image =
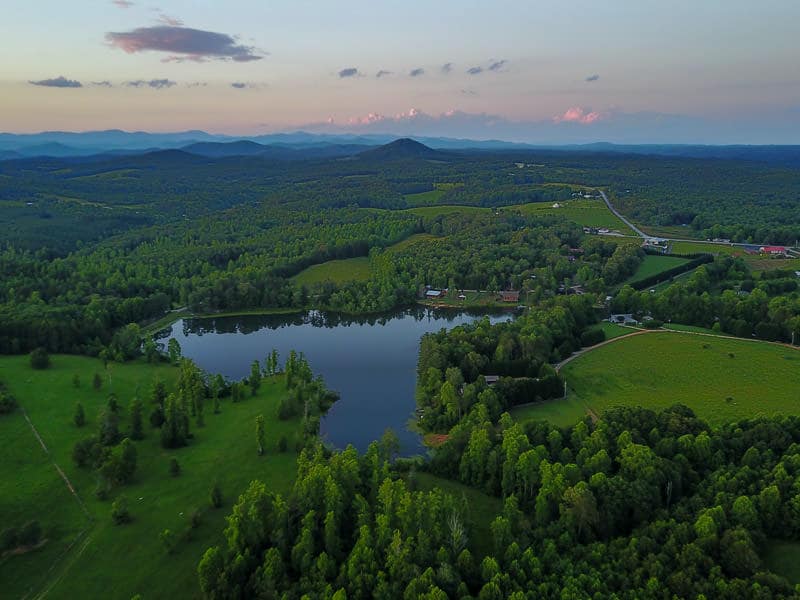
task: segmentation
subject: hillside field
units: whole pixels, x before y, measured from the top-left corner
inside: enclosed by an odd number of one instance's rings
[[[628,284],[634,283],[687,263],[688,259],[670,256],[646,255],[643,261],[639,266],[634,274],[624,282]]]
[[[300,427],[299,420],[279,421],[276,412],[285,387],[280,377],[265,379],[257,395],[235,404],[223,399],[220,414],[214,414],[211,405],[205,405],[205,427],[190,426],[194,436],[188,447],[167,451],[160,446],[158,431],[148,424],[150,388],[157,377],[172,389],[179,369],[165,364],[154,366],[140,361],[124,364],[109,363],[107,370],[99,359],[60,355],[52,356],[52,367],[41,372],[30,369],[28,356],[0,357],[0,378],[16,397],[52,454],[48,458],[19,410],[0,417],[0,444],[4,459],[0,463],[0,512],[10,524],[19,525],[33,519],[40,521],[46,542],[41,548],[22,555],[0,558],[1,597],[34,597],[46,590],[49,599],[102,598],[127,600],[139,592],[146,598],[199,597],[196,566],[206,548],[220,542],[231,505],[252,479],[261,479],[275,492],[288,492],[296,473],[295,436]],[[70,457],[75,442],[96,432],[95,419],[113,391],[121,408],[120,430],[128,431],[128,405],[137,393],[144,403],[145,439],[135,442],[138,458],[133,483],[114,489],[111,498],[102,502],[95,497],[96,477],[90,470],[77,468]],[[120,493],[127,497],[133,522],[116,526],[110,519],[111,502]],[[262,413],[266,420],[267,454],[259,458],[256,450],[255,417]],[[220,509],[211,509],[208,494],[215,481],[219,482],[225,501]],[[64,471],[87,509],[86,515],[54,467],[53,460]],[[168,554],[158,536],[169,528],[178,538],[174,550]],[[80,429],[73,424],[74,404],[79,400],[85,408],[87,423]],[[169,459],[174,456],[183,470],[177,478],[168,473]],[[275,446],[282,435],[287,437],[289,451],[280,454]],[[199,527],[191,529],[189,517],[198,509],[202,514]],[[99,391],[90,385],[95,372],[101,374],[103,385]],[[77,373],[81,387],[74,387],[72,380]]]
[[[291,279],[299,285],[310,285],[327,281],[335,283],[343,283],[351,281],[363,281],[368,279],[370,275],[369,257],[357,257],[348,259],[333,260],[310,266]]]
[[[796,414],[800,409],[797,401],[800,388],[800,351],[779,345],[731,338],[721,338],[684,333],[662,331],[622,339],[588,352],[565,365],[561,372],[567,381],[568,395],[567,400],[555,400],[517,408],[513,413],[518,420],[546,419],[563,426],[571,425],[590,412],[600,416],[603,410],[620,405],[634,406],[639,405],[654,409],[664,409],[678,402],[687,405],[700,417],[712,424],[764,415],[783,414]]]

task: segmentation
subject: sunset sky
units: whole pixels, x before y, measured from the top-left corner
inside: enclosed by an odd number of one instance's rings
[[[12,0],[3,3],[3,59],[0,68],[0,132],[109,129],[172,131],[194,129],[242,135],[301,129],[323,132],[392,133],[506,139],[546,143],[601,141],[633,142],[800,143],[800,3],[795,0],[655,1],[406,1],[249,0],[206,1]]]

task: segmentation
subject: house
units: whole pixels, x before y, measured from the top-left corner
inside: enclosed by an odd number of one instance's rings
[[[580,285],[573,285],[566,290],[566,294],[569,295],[582,295],[585,293],[584,288]]]
[[[632,316],[634,315],[629,313],[627,314],[612,314],[608,319],[609,322],[617,324],[630,325],[638,325],[638,321]]]
[[[506,291],[500,291],[500,299],[504,302],[518,302],[520,297],[520,291],[515,291],[510,290]]]
[[[500,377],[496,375],[485,375],[484,377],[485,381],[488,386],[491,386],[499,382]]]
[[[442,290],[430,289],[425,292],[425,296],[427,299],[440,298],[444,296],[444,292]]]
[[[759,249],[759,253],[764,254],[776,256],[787,256],[787,251],[786,247],[782,246],[760,246]]]
[[[795,270],[795,275],[798,277],[800,277],[800,270],[796,271]]]

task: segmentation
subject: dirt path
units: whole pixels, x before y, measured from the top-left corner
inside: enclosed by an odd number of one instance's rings
[[[554,366],[557,373],[560,372],[561,368],[570,362],[589,352],[614,342],[635,336],[656,332],[660,330],[636,329],[631,333],[616,337],[582,349],[574,353],[564,360]]]
[[[36,438],[58,474],[63,480],[67,488],[78,504],[87,519],[86,525],[64,551],[50,566],[45,575],[43,588],[32,597],[38,600],[44,598],[63,577],[89,544],[92,538],[90,532],[94,519],[66,474],[57,463],[24,408],[20,406],[21,411],[32,432]],[[54,579],[50,579],[50,574],[60,568],[60,573]],[[80,543],[80,549],[70,557],[70,554],[75,546]],[[24,600],[30,596],[30,592],[23,597]]]

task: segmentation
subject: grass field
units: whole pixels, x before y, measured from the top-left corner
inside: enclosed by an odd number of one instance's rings
[[[637,282],[660,273],[687,263],[687,259],[669,256],[646,255],[643,261],[640,265],[635,273],[624,282],[629,284]]]
[[[465,485],[426,472],[417,472],[418,489],[428,491],[438,487],[457,498],[465,498],[469,509],[467,517],[468,535],[468,545],[471,551],[478,557],[483,557],[491,553],[493,549],[492,535],[490,526],[495,517],[502,513],[502,500],[485,494],[480,491]]]
[[[310,266],[291,279],[299,285],[310,285],[327,281],[342,283],[350,281],[363,281],[368,279],[370,274],[369,257],[357,257],[348,259],[333,260]]]
[[[531,203],[512,207],[520,210],[524,213],[534,215],[560,215],[585,227],[608,228],[626,234],[633,233],[623,222],[610,212],[602,200],[571,200],[560,202],[561,208],[553,208],[551,203]]]
[[[763,558],[765,565],[772,571],[784,577],[792,584],[800,584],[800,542],[779,540],[772,539],[768,541]]]
[[[405,211],[424,217],[435,217],[440,215],[444,215],[456,213],[472,213],[487,212],[493,209],[473,206],[449,205],[442,205],[440,206],[427,206],[408,209],[405,209]]]
[[[746,263],[752,271],[763,271],[779,269],[788,269],[800,270],[800,259],[795,259],[789,258],[785,259],[767,258],[762,258],[757,256],[745,255],[745,261]]]
[[[561,372],[567,380],[568,398],[517,408],[513,415],[519,420],[546,419],[563,426],[573,424],[590,410],[599,415],[604,410],[617,405],[639,405],[660,410],[679,402],[690,407],[702,418],[713,424],[761,415],[796,414],[800,409],[797,400],[800,387],[800,351],[777,345],[732,338],[717,338],[684,333],[656,332],[627,338],[592,350],[565,365]]]
[[[424,206],[436,204],[445,192],[443,189],[436,189],[419,193],[405,195],[404,197],[410,206]]]
[[[32,371],[27,356],[0,357],[0,379],[7,384],[29,416],[52,455],[47,457],[19,411],[0,418],[0,446],[5,454],[0,466],[0,514],[17,524],[34,519],[41,523],[47,543],[36,551],[0,560],[1,597],[16,598],[49,590],[48,598],[130,598],[139,592],[146,598],[199,597],[196,566],[206,547],[220,542],[230,505],[253,478],[263,479],[273,491],[288,492],[296,472],[296,453],[276,453],[275,444],[285,434],[291,447],[300,422],[277,420],[277,407],[284,390],[280,379],[266,380],[257,395],[235,405],[226,400],[218,416],[207,406],[204,428],[191,427],[195,436],[188,447],[172,451],[161,449],[156,431],[145,425],[146,439],[136,442],[138,465],[134,481],[118,490],[129,499],[133,523],[115,527],[110,520],[111,500],[99,501],[93,494],[97,482],[93,473],[75,467],[70,457],[74,443],[95,431],[95,418],[113,391],[122,409],[122,431],[127,428],[127,408],[134,394],[146,398],[156,376],[172,387],[178,370],[165,364],[157,367],[144,363],[110,364],[107,371],[97,359],[61,355],[53,357],[53,366],[45,371]],[[257,457],[253,423],[258,413],[266,416],[268,451],[265,457]],[[86,506],[91,522],[84,514],[53,466],[53,460],[62,468]],[[220,510],[209,509],[209,489],[218,480],[226,501]],[[180,538],[174,552],[167,555],[158,536],[167,527]],[[87,423],[82,429],[71,424],[75,400],[80,400],[86,409]],[[175,479],[168,474],[168,461],[174,455],[180,463],[183,473]],[[190,515],[197,509],[205,511],[198,529],[190,529]],[[103,375],[103,388],[96,392],[90,385],[94,372]],[[66,553],[67,548],[85,528],[87,534]],[[81,386],[77,389],[71,384],[74,373],[80,376]],[[145,421],[151,407],[145,403]]]
[[[744,255],[743,248],[724,244],[716,244],[699,241],[695,242],[677,241],[672,243],[671,252],[675,254],[689,254],[706,253],[718,255]]]
[[[600,329],[604,331],[607,340],[613,339],[634,332],[634,330],[628,327],[624,327],[607,321],[603,321],[592,328],[593,329]]]
[[[674,323],[665,323],[662,328],[677,331],[696,333],[703,333],[715,335],[719,335],[729,337],[734,337],[722,332],[716,333],[711,329],[697,326]]]

